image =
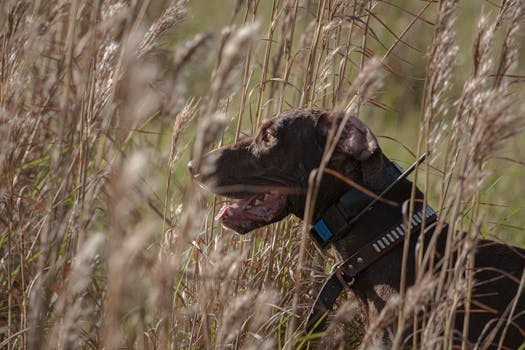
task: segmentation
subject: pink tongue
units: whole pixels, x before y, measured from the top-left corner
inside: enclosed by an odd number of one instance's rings
[[[286,204],[286,195],[278,195],[258,194],[254,196],[223,207],[215,218],[215,220],[221,220],[225,226],[234,230],[240,233],[244,233],[273,222],[277,220],[284,209]]]

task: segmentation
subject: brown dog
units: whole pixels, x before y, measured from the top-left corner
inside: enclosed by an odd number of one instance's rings
[[[213,193],[240,200],[222,208],[218,215],[225,226],[242,234],[280,220],[290,214],[303,218],[309,174],[319,166],[332,123],[340,123],[343,115],[315,109],[299,109],[285,112],[265,122],[254,136],[206,154],[198,166],[192,161],[188,165],[193,177]],[[376,259],[352,280],[352,289],[358,300],[365,320],[370,324],[379,314],[389,298],[399,292],[403,244],[391,243],[403,236],[390,229],[403,222],[401,207],[378,202],[352,223],[350,231],[344,222],[336,235],[332,232],[339,218],[329,214],[336,205],[346,218],[352,219],[369,201],[358,190],[354,195],[350,186],[333,176],[325,175],[321,182],[313,216],[314,222],[322,222],[322,227],[317,229],[322,241],[326,238],[326,243],[331,243],[345,260],[364,246],[373,253],[378,251]],[[483,342],[500,318],[507,318],[512,303],[516,296],[520,279],[525,267],[525,250],[488,241],[480,241],[476,254],[476,285],[473,295],[476,312],[470,314],[469,342]],[[381,193],[399,173],[393,172],[392,163],[383,155],[371,130],[356,118],[349,117],[328,167],[375,193]],[[510,327],[505,332],[504,346],[516,350],[525,340],[525,298],[520,294]],[[396,184],[383,198],[400,204],[410,198],[412,183],[405,179]],[[411,237],[407,271],[408,286],[414,283],[414,253],[419,231],[414,231]],[[457,313],[455,338],[460,340],[463,315]],[[438,237],[438,252],[443,251],[446,243],[446,233]],[[496,347],[501,336],[501,331],[487,341]],[[423,199],[422,193],[418,190],[415,198]],[[323,237],[326,232],[334,237]],[[432,237],[432,231],[425,236]],[[421,222],[420,217],[414,223]]]

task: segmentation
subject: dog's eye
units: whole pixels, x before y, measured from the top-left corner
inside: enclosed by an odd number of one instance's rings
[[[264,132],[264,136],[263,139],[266,144],[272,144],[277,141],[277,137],[275,134],[274,130],[273,130],[269,128]]]

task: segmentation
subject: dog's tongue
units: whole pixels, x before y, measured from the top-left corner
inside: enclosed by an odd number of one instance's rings
[[[286,205],[286,196],[279,194],[259,194],[239,201],[230,205],[223,206],[214,220],[222,220],[223,225],[241,234],[245,233],[278,220]]]

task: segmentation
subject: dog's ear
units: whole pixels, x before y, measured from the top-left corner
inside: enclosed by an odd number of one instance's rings
[[[379,189],[383,188],[388,180],[385,170],[387,165],[376,138],[370,128],[360,120],[354,116],[350,116],[347,120],[340,138],[337,144],[337,151],[342,153],[356,160],[361,162],[362,175],[364,184],[371,189]],[[345,116],[343,112],[329,116],[324,116],[324,121],[320,120],[320,126],[326,128],[323,132],[326,136],[330,127],[333,122],[340,124]]]
[[[375,136],[369,128],[364,123],[354,116],[349,116],[337,145],[338,150],[343,152],[360,161],[367,161],[379,148],[377,140]],[[344,115],[339,118],[344,119]]]

